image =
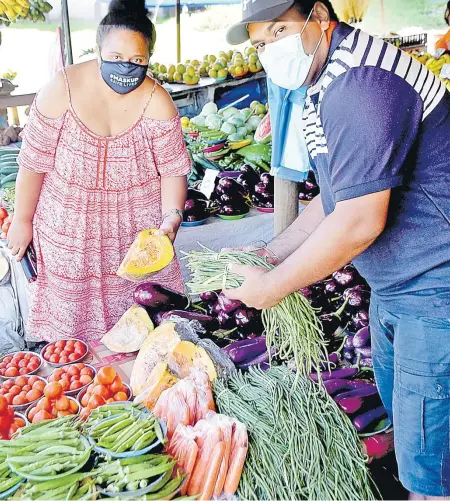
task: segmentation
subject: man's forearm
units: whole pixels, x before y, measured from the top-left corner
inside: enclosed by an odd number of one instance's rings
[[[15,200],[14,218],[25,221],[32,221],[39,198],[45,174],[38,174],[25,169],[21,168],[18,173],[15,191],[16,195]]]
[[[321,223],[325,217],[322,204],[321,197],[317,196],[303,211],[295,221],[281,234],[272,241],[268,246],[268,250],[276,256],[279,262],[283,261],[296,251],[309,237]]]
[[[329,215],[300,247],[280,265],[273,271],[268,274],[267,279],[278,297],[283,297],[293,292],[325,278],[338,269],[347,264],[364,251],[377,239],[378,232],[368,232],[364,219],[344,219],[338,211]]]

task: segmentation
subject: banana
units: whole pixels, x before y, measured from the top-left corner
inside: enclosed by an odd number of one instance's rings
[[[0,16],[4,15],[6,12],[6,7],[1,1],[0,3]]]
[[[16,1],[14,0],[2,0],[3,3],[7,6],[12,7],[16,5]]]

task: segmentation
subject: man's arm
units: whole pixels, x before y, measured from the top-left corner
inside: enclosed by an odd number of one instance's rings
[[[303,244],[315,230],[325,218],[320,194],[308,205],[294,222],[282,233],[278,236],[268,245],[267,250],[272,254],[276,256],[278,262],[282,262],[287,258]]]

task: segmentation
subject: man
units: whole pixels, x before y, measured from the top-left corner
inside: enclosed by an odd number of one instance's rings
[[[324,278],[352,260],[372,287],[371,324],[373,355],[378,386],[384,403],[394,423],[396,450],[401,480],[414,500],[450,496],[450,96],[441,82],[422,65],[398,49],[341,22],[333,29],[334,13],[329,0],[244,0],[243,21],[230,29],[227,40],[233,44],[243,43],[249,38],[258,51],[269,78],[278,85],[290,89],[310,85],[303,118],[304,131],[312,163],[322,192],[286,231],[269,245],[268,252],[277,256],[279,264],[272,272],[237,266],[233,270],[247,278],[241,288],[226,292],[228,296],[258,308],[271,308],[288,294]]]

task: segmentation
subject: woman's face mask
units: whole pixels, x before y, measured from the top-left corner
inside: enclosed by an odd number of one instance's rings
[[[312,11],[303,27],[302,31],[298,34],[288,36],[275,42],[265,45],[264,50],[259,56],[261,63],[265,70],[267,75],[275,85],[290,90],[296,90],[304,84],[311,69],[314,58],[322,41],[324,34],[323,30],[319,41],[313,53],[309,55],[306,54],[303,45],[302,36],[311,17]]]
[[[148,69],[148,65],[139,65],[134,63],[118,61],[119,62],[106,61],[101,58],[100,71],[103,79],[108,86],[114,91],[119,94],[127,94],[138,88],[145,80]]]

